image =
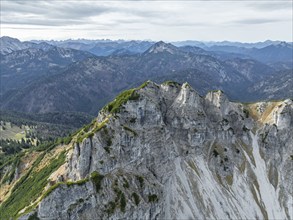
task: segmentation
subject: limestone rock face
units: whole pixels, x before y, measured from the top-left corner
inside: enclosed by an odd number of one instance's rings
[[[62,184],[41,201],[38,207],[37,214],[40,219],[204,219],[292,219],[293,192],[292,188],[293,138],[292,130],[293,122],[293,107],[292,100],[281,101],[277,104],[255,104],[247,105],[230,102],[221,91],[210,92],[203,98],[186,83],[181,85],[174,83],[156,84],[149,81],[146,86],[135,91],[138,98],[128,101],[120,107],[119,112],[110,113],[105,110],[101,111],[95,122],[103,125],[99,130],[89,129],[93,134],[86,138],[80,143],[76,143],[66,162],[63,180],[76,182],[82,180],[79,184],[67,185]]]

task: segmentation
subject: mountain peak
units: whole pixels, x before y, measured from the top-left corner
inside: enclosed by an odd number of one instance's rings
[[[177,51],[178,51],[178,48],[175,46],[169,43],[166,43],[162,41],[160,41],[156,43],[145,52],[148,53],[156,53],[167,52],[173,54]]]
[[[50,44],[49,44],[46,42],[40,42],[42,43],[35,44],[33,47],[37,49],[40,49],[44,51],[48,51],[52,49],[56,48],[56,46],[54,46]]]
[[[0,40],[3,41],[11,41],[20,42],[17,38],[13,38],[8,36],[2,36],[1,38],[0,36]]]
[[[279,47],[283,47],[292,48],[292,46],[286,42],[284,41],[281,42],[275,46]]]
[[[7,54],[12,52],[16,50],[19,50],[27,48],[24,44],[17,39],[16,38],[12,38],[7,36],[4,36],[0,38],[0,42],[1,46],[0,53],[3,54]]]

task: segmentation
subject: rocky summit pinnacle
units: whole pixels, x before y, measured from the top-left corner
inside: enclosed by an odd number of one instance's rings
[[[167,82],[159,85],[149,81],[140,87],[122,93],[113,101],[103,108],[96,120],[74,136],[67,148],[65,163],[48,178],[50,183],[46,188],[47,192],[36,202],[36,209],[23,217],[23,219],[33,215],[41,219],[292,219],[293,192],[292,188],[293,136],[291,131],[293,123],[293,105],[291,100],[245,104],[230,102],[222,91],[212,91],[202,98],[187,82],[182,85],[174,82]]]
[[[166,43],[162,41],[160,41],[156,43],[145,52],[145,54],[150,53],[158,53],[167,52],[173,54],[180,52],[181,52],[177,47],[169,43]]]

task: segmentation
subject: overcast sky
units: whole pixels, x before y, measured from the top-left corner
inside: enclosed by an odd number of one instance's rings
[[[171,41],[189,40],[220,41],[226,40],[248,42],[263,41],[268,39],[292,41],[292,22],[293,18],[292,11],[292,1],[283,0],[269,1],[260,0],[256,1],[239,0],[221,1],[154,1],[93,1],[52,0],[42,1],[36,0],[32,1],[22,0],[1,0],[1,36],[9,36],[18,38],[22,40],[37,39],[75,39],[79,38],[96,39],[145,39]]]

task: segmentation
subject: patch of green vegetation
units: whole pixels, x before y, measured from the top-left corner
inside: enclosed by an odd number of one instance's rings
[[[17,143],[9,143],[10,147],[4,149],[9,151],[3,153],[7,154],[14,154],[21,151],[23,149],[32,148],[40,144],[47,142],[51,142],[58,137],[65,137],[64,139],[60,138],[55,141],[59,144],[69,144],[71,140],[72,135],[67,136],[72,132],[84,124],[89,122],[93,117],[82,113],[59,112],[40,114],[30,114],[15,112],[10,112],[0,111],[0,129],[5,122],[6,131],[0,133],[3,134],[0,139],[4,139],[11,142],[13,138]]]
[[[249,118],[249,110],[247,109],[243,109],[243,112],[246,118]]]
[[[106,139],[106,142],[107,146],[111,146],[112,145],[112,141],[111,138],[107,138],[109,139]]]
[[[104,109],[111,113],[119,113],[120,111],[121,106],[128,102],[130,100],[138,100],[140,96],[136,91],[136,89],[129,89],[131,90],[127,90],[119,94],[114,100],[104,107]]]
[[[148,195],[148,201],[151,202],[157,202],[158,200],[158,196],[155,194],[152,194]]]
[[[57,138],[55,141],[55,144],[58,145],[63,144],[68,145],[71,141],[73,137],[74,136],[70,135],[69,136]]]
[[[108,215],[112,215],[115,211],[116,207],[120,207],[120,211],[123,212],[125,212],[126,204],[126,198],[123,192],[119,189],[115,183],[114,182],[114,187],[113,189],[116,195],[115,199],[114,201],[110,201],[107,205],[107,209],[105,211]]]
[[[138,176],[138,174],[136,177],[139,183],[141,188],[144,186],[144,178],[142,176]]]
[[[124,212],[125,212],[126,203],[126,199],[124,193],[118,188],[116,184],[114,184],[115,188],[114,186],[113,189],[116,195],[115,202],[118,203],[119,201],[119,206],[121,211]]]
[[[32,166],[32,167],[15,185],[11,192],[11,194],[6,201],[3,202],[0,208],[1,217],[4,219],[14,218],[17,217],[19,211],[30,204],[37,199],[48,182],[48,177],[65,162],[65,152],[63,152],[55,159],[53,159],[49,165],[44,167],[40,170],[36,171],[35,169],[40,162],[44,158],[45,153],[41,154]],[[35,207],[30,207],[31,210]],[[31,211],[30,209],[26,211]]]
[[[210,90],[207,92],[217,93],[215,92],[225,93],[223,91],[219,89],[214,89],[216,90]]]
[[[140,86],[136,89],[138,90],[139,89],[142,89],[146,87],[150,82],[151,81],[147,81],[145,82]]]
[[[291,160],[293,160],[293,155],[290,155]]]
[[[104,177],[104,175],[102,175],[96,171],[95,171],[91,173],[90,179],[94,184],[97,192],[98,192],[102,189],[101,184]]]
[[[104,150],[108,153],[110,154],[110,150],[111,148],[107,146],[103,148],[105,149]]]
[[[102,135],[104,137],[107,147],[110,147],[112,144],[112,139],[110,135],[109,136],[109,132],[107,128],[108,127],[104,127],[102,131],[103,132]]]
[[[124,180],[123,187],[125,188],[129,188],[129,184],[127,180],[123,177],[123,182]]]
[[[49,188],[48,189],[42,196],[42,199],[46,198],[48,196],[57,188],[61,185],[65,185],[65,183],[63,182],[59,182],[55,184]]]
[[[56,146],[64,144],[67,145],[72,141],[73,137],[76,134],[72,134],[70,135],[65,137],[57,138],[53,141],[45,141],[42,143],[38,145],[31,148],[30,149],[31,152],[35,151],[40,152],[44,151],[48,152],[55,148]]]
[[[42,196],[42,199],[47,197],[48,196],[57,188],[62,185],[65,185],[69,187],[75,185],[82,185],[89,181],[89,178],[84,178],[86,179],[82,179],[74,182],[70,181],[66,182],[59,182],[50,187]]]
[[[126,204],[126,200],[125,196],[123,192],[121,192],[120,201],[120,208],[121,212],[125,212]]]
[[[81,143],[84,139],[88,138],[92,138],[94,136],[94,132],[95,133],[101,129],[100,124],[99,124],[94,128],[93,128],[95,125],[96,121],[94,118],[91,123],[84,126],[77,132],[76,133],[75,135],[77,135],[77,143]],[[101,124],[105,125],[102,123],[101,123]]]
[[[84,132],[88,132],[93,125],[94,125],[95,121],[94,119],[91,123],[84,126],[83,125],[83,130]]]
[[[78,185],[82,185],[89,181],[89,178],[85,178],[74,182],[70,181],[69,181],[65,183],[67,186]]]
[[[10,184],[12,181],[14,177],[15,173],[16,170],[20,162],[20,157],[23,155],[19,154],[18,154],[13,161],[10,172],[7,173],[3,178],[1,182],[1,184],[4,183],[8,182]],[[1,172],[1,168],[0,170]]]
[[[19,153],[20,152],[24,149],[32,148],[34,140],[33,142],[31,139],[26,139],[26,141],[23,137],[20,141],[18,141],[11,139],[5,139],[7,140],[0,139],[0,142],[1,150],[3,153],[3,157],[6,156]],[[0,132],[1,134],[1,130]]]
[[[143,83],[140,87],[128,90],[125,91],[121,93],[111,102],[102,109],[104,109],[109,112],[114,114],[120,112],[120,108],[130,100],[138,100],[140,96],[136,91],[147,86],[148,82]]]
[[[262,143],[265,143],[266,141],[267,135],[268,137],[269,132],[266,132],[263,134],[264,133],[260,134],[260,135]]]
[[[192,86],[188,83],[187,82],[184,84],[186,88],[192,89]]]
[[[137,136],[138,135],[134,130],[130,128],[125,125],[123,125],[123,128],[127,131],[131,132],[134,136]]]
[[[132,198],[134,199],[134,203],[137,205],[135,206],[139,205],[140,201],[140,199],[138,195],[134,192],[132,194]]]
[[[84,139],[88,138],[92,138],[94,135],[96,133],[103,129],[106,129],[106,125],[109,119],[108,118],[103,121],[104,122],[98,123],[97,124],[96,120],[93,120],[91,124],[85,126],[80,130],[76,133],[77,137],[76,139],[77,143],[81,143]]]
[[[69,126],[76,128],[78,128],[85,124],[89,123],[93,118],[94,117],[85,113],[77,112],[57,112],[41,113],[37,114],[33,113],[25,113],[9,111],[0,111],[0,121],[8,121],[12,123],[14,125],[19,127],[23,125],[30,126],[35,126],[41,123],[46,124]]]
[[[17,141],[20,141],[21,139],[26,137],[26,133],[28,132],[32,132],[34,130],[33,127],[25,126],[27,125],[22,125],[18,126],[10,122],[6,121],[1,121],[0,119],[0,130],[1,134],[0,139],[6,140],[9,139]],[[1,115],[0,117],[1,119]]]
[[[136,118],[131,118],[130,121],[130,123],[135,123],[136,122]]]
[[[97,125],[92,131],[94,133],[96,133],[100,131],[101,130],[106,128],[106,124],[107,124],[109,119],[107,119]]]
[[[90,131],[90,133],[86,133],[82,130],[78,135],[76,141],[77,139],[77,143],[81,143],[84,139],[89,138],[93,137],[92,136]]]
[[[173,81],[166,81],[161,84],[163,85],[173,86],[177,87],[181,86],[181,84],[177,82]]]
[[[23,152],[19,152],[15,154],[11,155],[0,154],[0,174],[2,175],[3,172],[1,171],[5,171],[3,169],[8,166],[13,166],[13,162],[15,164],[18,159],[22,157],[25,153],[22,151]]]
[[[110,201],[107,205],[106,207],[108,208],[104,211],[109,215],[112,215],[114,212],[116,208],[116,203],[112,201]]]
[[[215,148],[213,151],[213,156],[216,157],[220,154],[218,152]]]
[[[115,99],[103,108],[103,110],[105,110],[109,112],[110,113],[115,114],[120,112],[120,108],[130,100],[138,100],[140,96],[139,93],[136,92],[140,89],[141,89],[145,88],[150,82],[151,81],[147,81],[137,88],[131,89],[124,91],[118,95]]]
[[[44,157],[46,153],[45,152],[41,154],[40,154],[38,158],[36,159],[28,172],[21,178],[20,179],[14,186],[12,190],[12,193],[18,189],[21,185],[22,184],[28,179],[30,175],[34,168],[38,166],[41,161]]]

